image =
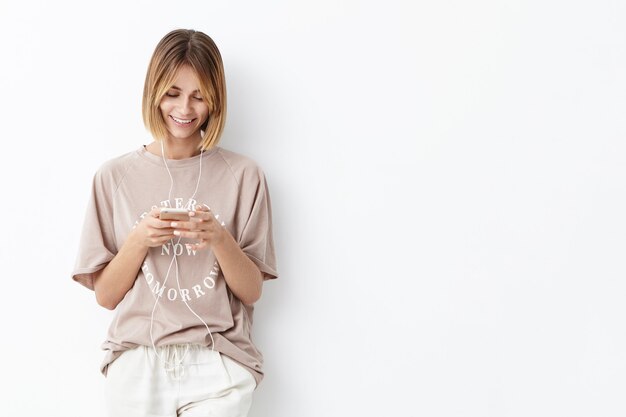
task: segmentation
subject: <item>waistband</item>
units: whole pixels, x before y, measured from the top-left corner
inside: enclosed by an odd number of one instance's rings
[[[197,353],[215,354],[219,356],[219,352],[200,344],[173,344],[156,347],[156,349],[149,346],[144,346],[145,350],[156,355],[158,362],[163,365],[163,369],[170,378],[175,381],[181,380],[185,374],[185,365],[190,365],[197,364]]]

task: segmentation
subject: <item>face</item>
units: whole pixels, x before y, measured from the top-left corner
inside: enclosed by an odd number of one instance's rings
[[[202,96],[199,90],[199,84],[193,70],[187,66],[183,66],[179,71],[176,79],[173,85],[166,93],[161,100],[159,107],[164,121],[168,130],[170,139],[183,139],[190,138],[199,140],[201,136],[200,128],[207,119],[209,114],[209,109],[205,99]]]

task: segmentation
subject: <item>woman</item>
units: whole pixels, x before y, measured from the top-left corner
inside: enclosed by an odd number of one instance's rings
[[[222,59],[214,42],[202,32],[191,30],[173,30],[158,43],[149,65],[143,95],[143,120],[155,141],[104,163],[95,174],[73,278],[94,291],[99,304],[116,312],[103,347],[106,353],[101,369],[106,376],[106,403],[110,416],[247,416],[253,392],[262,378],[262,355],[251,340],[253,305],[261,295],[263,281],[277,277],[272,230],[270,199],[264,174],[253,160],[218,146],[226,115],[226,92]],[[178,209],[173,218],[165,212]]]

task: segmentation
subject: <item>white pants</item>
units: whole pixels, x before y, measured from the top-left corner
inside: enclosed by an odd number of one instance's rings
[[[208,348],[196,345],[173,345],[157,348],[160,359],[152,347],[141,346],[127,351],[109,365],[105,385],[105,401],[109,417],[170,417],[174,416],[189,417],[211,416],[220,417],[247,417],[256,383],[250,371],[228,357]]]

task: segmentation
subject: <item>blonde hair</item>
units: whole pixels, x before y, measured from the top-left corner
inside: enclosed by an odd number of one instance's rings
[[[219,141],[225,124],[226,114],[226,89],[224,71],[221,55],[214,41],[207,35],[199,31],[188,29],[177,29],[170,32],[162,38],[156,47],[149,64],[144,86],[142,105],[142,113],[144,124],[156,140],[163,140],[167,135],[167,130],[159,106],[162,98],[174,83],[178,70],[187,65],[194,71],[199,83],[199,91],[209,107],[209,115],[207,120],[201,127],[203,134],[199,148],[206,150],[216,145]]]

